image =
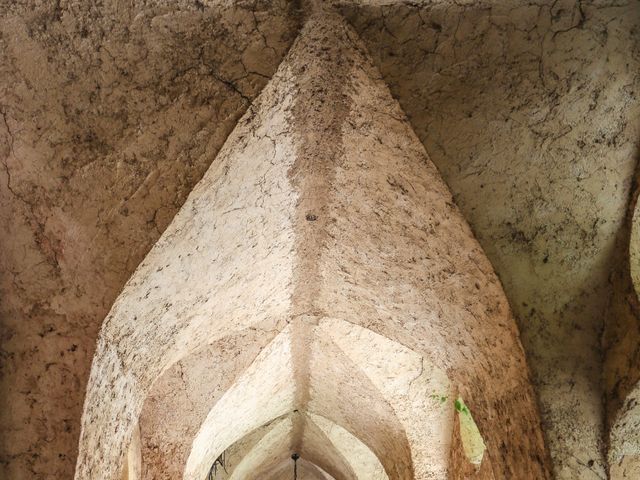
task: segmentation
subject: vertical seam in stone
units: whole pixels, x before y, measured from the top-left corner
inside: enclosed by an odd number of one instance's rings
[[[323,280],[320,268],[320,260],[330,238],[328,232],[333,181],[338,162],[343,153],[342,142],[342,126],[349,112],[351,101],[345,90],[350,83],[349,75],[350,69],[349,54],[343,46],[349,39],[344,21],[335,13],[321,12],[310,17],[291,51],[290,62],[297,89],[292,122],[298,145],[295,162],[289,172],[289,177],[299,196],[294,225],[296,236],[296,265],[294,271],[294,290],[292,296],[292,327],[291,334],[294,377],[296,385],[295,394],[295,408],[301,411],[306,410],[310,395],[310,372],[311,350],[314,326],[324,313],[317,304],[316,296],[321,289]],[[300,449],[304,431],[304,415],[298,415],[293,427],[291,445],[293,450]]]

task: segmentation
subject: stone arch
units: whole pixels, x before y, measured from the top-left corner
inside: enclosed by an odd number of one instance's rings
[[[195,437],[185,471],[185,479],[201,480],[218,454],[259,427],[293,410],[323,416],[350,432],[375,453],[391,479],[462,478],[468,458],[450,455],[454,405],[438,399],[463,397],[487,443],[483,469],[470,473],[473,478],[550,478],[548,464],[518,332],[499,281],[439,175],[372,63],[354,31],[332,11],[316,11],[309,19],[274,77],[228,139],[215,162],[121,293],[102,328],[87,390],[76,478],[115,480],[135,425],[156,382],[175,365],[209,346],[255,328],[269,332],[276,338],[261,349],[253,363],[236,377],[210,411]],[[297,450],[311,434],[302,421],[291,430],[291,443]],[[273,379],[262,378],[269,368],[259,366],[263,363],[279,374]]]
[[[447,468],[447,457],[451,432],[452,410],[448,404],[435,399],[436,395],[451,396],[450,385],[445,373],[432,367],[428,361],[403,346],[369,330],[340,320],[325,318],[319,320],[315,331],[310,372],[310,386],[312,397],[309,403],[309,411],[322,416],[343,427],[369,447],[381,461],[390,479],[415,478],[444,478]],[[384,418],[389,418],[385,436],[379,437],[365,427],[372,424],[381,425]],[[371,400],[374,391],[384,399],[385,410],[376,411]],[[343,400],[352,395],[351,403]],[[360,377],[353,375],[357,371]]]
[[[336,448],[349,463],[356,475],[356,478],[367,478],[373,480],[388,480],[388,476],[385,471],[384,467],[373,451],[359,439],[347,430],[328,419],[312,413],[307,413],[308,421],[313,423],[322,433],[328,437]]]
[[[286,328],[236,380],[209,412],[193,441],[192,448],[186,463],[184,474],[184,480],[195,480],[205,478],[216,458],[230,446],[255,429],[293,410],[295,389],[291,361],[290,328]]]
[[[319,362],[322,376],[310,375],[311,398],[304,412],[294,416],[295,424],[291,434],[292,442],[299,436],[299,449],[302,456],[332,474],[336,479],[353,480],[355,476],[343,474],[351,467],[333,471],[331,464],[323,464],[323,455],[314,455],[314,451],[331,452],[335,448],[326,436],[304,413],[316,413],[343,427],[371,449],[385,466],[390,478],[401,480],[413,478],[411,446],[403,427],[387,397],[352,363],[336,349],[331,349],[329,345],[318,346],[316,342],[323,340],[316,334],[311,348],[314,357],[310,370],[315,371],[315,362]],[[258,358],[246,371],[240,374],[234,384],[211,409],[194,439],[184,475],[185,480],[194,480],[205,477],[210,466],[224,450],[254,429],[294,409],[293,400],[282,410],[271,404],[275,400],[278,406],[286,404],[277,397],[289,386],[293,387],[295,381],[290,377],[289,384],[265,382],[265,378],[274,377],[276,372],[283,371],[276,365],[262,361]],[[242,430],[231,440],[222,432],[235,426],[235,416],[246,417],[253,411],[259,411],[261,417],[246,424]],[[255,398],[268,398],[270,404],[242,405]],[[279,337],[284,342],[291,341],[290,330],[286,329]],[[326,456],[336,458],[341,456],[335,452]],[[285,349],[284,345],[277,350]]]
[[[140,417],[140,422],[142,433],[142,450],[145,461],[143,465],[143,479],[172,479],[181,477],[191,446],[191,442],[204,418],[212,407],[234,383],[235,379],[239,377],[274,340],[278,332],[263,329],[258,326],[223,338],[183,358],[168,369],[157,379],[144,402]]]
[[[258,324],[267,329],[276,329],[284,323],[290,306],[288,289],[280,287],[292,283],[293,262],[290,253],[294,248],[290,225],[296,197],[282,182],[291,163],[293,148],[284,137],[275,148],[269,137],[288,130],[283,114],[288,104],[284,99],[275,109],[255,107],[240,122],[223,147],[216,161],[195,188],[173,221],[136,271],[113,306],[102,327],[87,388],[80,441],[76,478],[116,478],[135,422],[153,382],[168,368],[186,354],[229,334]],[[256,134],[261,138],[247,145],[246,138]],[[246,157],[263,160],[249,165]],[[273,88],[267,87],[266,98],[273,95]],[[223,181],[227,174],[235,179],[230,182]],[[261,184],[270,185],[266,192],[260,189]],[[247,124],[256,115],[265,117]]]
[[[249,480],[266,478],[282,469],[286,470],[292,467],[291,456],[293,452],[290,437],[295,422],[300,421],[299,416],[306,416],[305,421],[313,423],[312,437],[321,441],[302,446],[299,450],[301,461],[313,465],[330,478],[337,480],[350,479],[387,480],[384,469],[375,455],[361,442],[348,432],[329,420],[316,415],[292,412],[252,431],[225,451],[225,469],[219,468],[215,480]],[[324,451],[318,458],[314,458],[314,453],[321,447]],[[330,450],[327,456],[326,446]]]
[[[352,435],[367,437],[378,455],[398,461],[404,457],[403,463],[408,467],[417,460],[419,465],[426,464],[433,468],[440,461],[440,475],[446,470],[446,460],[451,427],[452,397],[446,376],[413,352],[368,330],[337,320],[323,319],[319,323],[312,347],[314,357],[311,370],[323,371],[322,376],[311,375],[311,386],[315,400],[309,403],[309,412],[317,411],[333,419],[334,424],[345,423]],[[264,363],[262,358],[271,348],[273,333],[264,336],[264,330],[254,329],[218,341],[183,359],[167,370],[155,384],[146,401],[141,416],[145,457],[145,479],[174,478],[181,476],[187,450],[206,413],[215,407],[224,424],[208,429],[210,437],[198,442],[210,446],[220,430],[227,430],[235,411],[223,405],[215,406],[242,378],[251,363],[256,363],[269,379],[291,367],[286,361],[276,366]],[[375,402],[382,406],[376,420],[353,422],[359,411],[373,411]],[[240,392],[244,398],[261,397],[263,386]],[[205,469],[233,440],[229,440],[203,462]],[[349,398],[364,398],[367,403],[355,403],[350,411],[343,412],[345,405],[352,403]],[[429,457],[426,461],[416,450],[421,443],[428,446]],[[245,430],[270,419],[263,418],[250,424]],[[411,440],[406,440],[406,428],[413,429]],[[375,423],[374,432],[368,432],[367,423]],[[226,401],[237,406],[235,410],[242,409],[237,400]],[[225,350],[233,365],[219,352]],[[332,375],[330,364],[340,366]],[[387,440],[380,437],[386,430],[390,436]],[[340,414],[335,414],[335,405],[341,405]],[[391,384],[385,385],[385,378],[394,378]],[[404,453],[394,451],[403,444]],[[279,336],[285,338],[288,333],[286,328]],[[331,390],[340,395],[332,399]],[[393,356],[394,362],[388,363],[388,356]],[[368,361],[368,371],[361,368]],[[288,411],[294,407],[290,405],[283,408]],[[332,345],[322,344],[325,338]],[[233,438],[243,435],[242,431]]]
[[[303,459],[300,459],[298,468],[299,478],[311,480],[336,480],[329,474],[316,465]],[[259,477],[268,480],[290,480],[293,468],[290,462],[284,461],[272,469],[264,472],[264,477]]]
[[[254,447],[242,457],[241,462],[234,467],[227,478],[231,480],[257,480],[266,477],[268,472],[277,471],[281,465],[290,464],[293,451],[290,439],[295,423],[301,420],[301,413],[293,413],[278,421],[281,422],[266,433]],[[300,460],[305,461],[317,467],[331,475],[336,480],[354,480],[358,478],[365,478],[358,475],[346,459],[327,438],[320,434],[312,446],[316,451],[322,450],[322,455],[315,455],[306,450],[304,445],[299,450]]]

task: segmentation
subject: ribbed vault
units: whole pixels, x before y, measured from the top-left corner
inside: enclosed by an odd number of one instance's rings
[[[87,390],[76,480],[119,478],[126,452],[139,423],[143,479],[204,480],[220,456],[230,459],[232,470],[218,469],[219,478],[291,478],[291,453],[300,453],[300,478],[392,480],[463,478],[549,478],[547,458],[518,333],[498,280],[433,164],[369,59],[357,35],[334,12],[318,10],[308,20],[281,66],[226,142],[217,159],[121,293],[102,327]],[[470,456],[469,432],[475,428],[482,438],[479,458]]]

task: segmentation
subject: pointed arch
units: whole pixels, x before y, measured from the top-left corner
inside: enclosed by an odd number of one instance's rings
[[[470,407],[484,440],[495,478],[546,478],[550,476],[539,420],[517,331],[500,283],[439,175],[354,33],[339,15],[322,9],[311,16],[275,76],[227,141],[218,158],[122,292],[103,326],[88,387],[76,480],[114,479],[145,401],[159,378],[176,364],[217,341],[258,327],[276,334],[243,372],[227,371],[233,381],[211,407],[194,438],[183,477],[188,480],[202,480],[218,454],[260,426],[294,410],[319,415],[342,427],[373,451],[391,480],[457,477],[466,465],[447,463],[448,457],[467,462],[468,458],[449,456],[454,403],[437,403],[454,392]],[[305,442],[329,444],[321,430],[299,423],[292,428],[292,448],[302,448]],[[343,471],[313,457],[313,463],[332,474]]]

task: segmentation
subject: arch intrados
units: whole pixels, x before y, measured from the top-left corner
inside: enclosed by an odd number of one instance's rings
[[[363,370],[346,356],[332,340],[317,335],[314,340],[320,344],[314,344],[310,383],[313,394],[307,409],[310,413],[323,417],[340,426],[368,447],[380,461],[390,479],[407,480],[412,479],[413,467],[411,448],[406,432],[395,410],[383,393],[372,383]],[[373,424],[379,427],[374,431],[367,427]],[[324,365],[323,369],[313,367],[315,363]],[[321,373],[315,376],[312,372]]]
[[[263,472],[259,472],[261,476],[255,477],[266,480],[290,480],[292,475],[293,467],[291,460],[284,460],[270,469]],[[325,471],[319,466],[308,460],[303,457],[301,457],[298,461],[299,472],[303,474],[307,472],[311,473],[314,477],[313,480],[338,480]]]
[[[234,379],[250,366],[262,349],[275,338],[276,332],[266,332],[260,329],[251,328],[236,332],[203,346],[199,349],[173,363],[153,384],[143,403],[139,418],[142,432],[143,468],[143,479],[153,475],[153,471],[160,470],[177,475],[182,473],[182,466],[177,470],[177,461],[181,453],[188,455],[190,447],[191,435],[195,435],[200,424],[214,403],[232,386]],[[181,409],[183,415],[175,416],[176,409]],[[203,389],[193,388],[201,384]]]

